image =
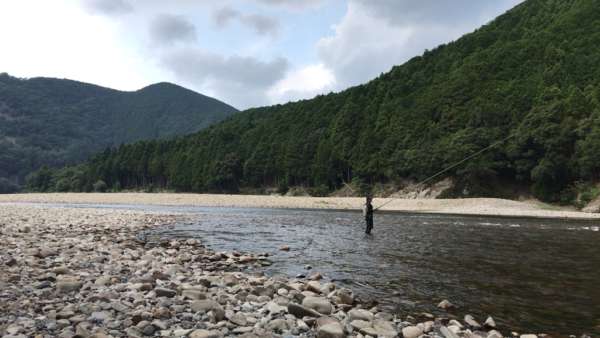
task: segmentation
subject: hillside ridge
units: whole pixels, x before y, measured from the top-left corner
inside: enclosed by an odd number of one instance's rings
[[[224,119],[237,112],[235,108],[215,99],[174,84],[162,82],[133,91],[122,91],[74,80],[45,77],[23,78],[12,77],[7,73],[0,73],[0,179],[0,193],[9,185],[11,190],[23,182],[27,174],[44,166],[56,167],[77,163],[106,148],[140,140],[166,138],[192,133]]]
[[[288,104],[250,109],[207,129],[174,141],[146,142],[130,145],[101,154],[77,170],[87,179],[86,185],[74,186],[73,190],[89,190],[94,182],[103,181],[111,189],[137,189],[153,186],[181,191],[208,192],[237,192],[249,188],[278,187],[282,192],[291,186],[305,186],[315,195],[327,194],[349,182],[358,187],[367,187],[384,182],[419,181],[511,134],[517,135],[500,146],[448,172],[457,184],[447,197],[504,196],[503,186],[524,187],[545,201],[570,203],[578,199],[578,195],[593,196],[592,182],[598,179],[600,171],[600,121],[600,4],[592,0],[527,0],[491,22],[453,42],[438,47],[412,59],[369,82],[346,90]],[[119,163],[119,168],[110,167],[109,163]]]

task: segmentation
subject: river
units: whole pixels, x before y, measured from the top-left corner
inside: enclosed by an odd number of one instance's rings
[[[360,213],[347,211],[141,206],[92,205],[92,207],[111,207],[153,211],[182,212],[192,214],[192,220],[168,229],[157,230],[152,234],[163,238],[198,238],[216,251],[269,252],[274,264],[263,269],[265,273],[293,276],[319,271],[328,279],[351,287],[361,298],[375,300],[391,310],[406,314],[425,312],[443,314],[436,306],[444,298],[459,306],[454,314],[461,316],[469,312],[482,322],[491,314],[503,331],[540,332],[555,334],[600,334],[600,222],[414,214],[396,213],[376,213],[374,233],[370,236],[364,235],[363,220]],[[283,244],[290,247],[289,253],[278,250]]]

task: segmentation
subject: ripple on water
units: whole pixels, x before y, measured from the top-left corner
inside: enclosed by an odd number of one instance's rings
[[[373,236],[365,236],[362,214],[353,212],[205,208],[197,212],[197,222],[163,232],[162,236],[197,236],[214,249],[271,253],[275,264],[264,269],[266,273],[294,275],[306,272],[303,266],[310,265],[328,278],[350,286],[363,298],[376,298],[395,310],[439,313],[435,305],[443,299],[448,299],[482,320],[489,314],[493,315],[499,325],[506,330],[558,333],[600,333],[594,328],[600,315],[600,289],[596,286],[600,277],[600,235],[597,223],[508,218],[464,217],[438,215],[376,214]],[[288,244],[291,252],[281,252],[277,248]]]

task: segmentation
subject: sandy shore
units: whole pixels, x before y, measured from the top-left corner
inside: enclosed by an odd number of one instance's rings
[[[490,317],[483,326],[467,315],[463,322],[423,314],[418,319],[367,307],[355,298],[352,291],[321,280],[320,274],[314,272],[307,278],[268,277],[245,272],[248,266],[262,266],[269,263],[267,256],[233,252],[216,253],[206,248],[196,239],[173,239],[152,246],[135,236],[141,231],[170,224],[186,216],[111,209],[67,208],[50,208],[41,206],[0,204],[0,338],[53,337],[73,338],[160,337],[216,338],[309,337],[334,338],[396,337],[413,338],[421,337],[450,338],[475,337],[502,338]]]
[[[341,198],[295,197],[244,195],[179,194],[167,193],[109,193],[105,194],[93,193],[57,193],[55,194],[24,194],[0,195],[0,203],[28,202],[37,203],[72,203],[95,204],[139,204],[162,205],[181,205],[227,207],[287,208],[328,209],[360,210],[364,202],[363,198]],[[387,211],[434,213],[447,214],[501,216],[579,219],[600,219],[600,214],[586,213],[564,208],[560,208],[536,202],[525,202],[488,198],[475,198],[471,199],[394,199],[380,210]],[[373,205],[377,207],[389,201],[389,199],[375,199]]]

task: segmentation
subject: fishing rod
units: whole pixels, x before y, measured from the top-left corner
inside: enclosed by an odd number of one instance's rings
[[[475,157],[496,146],[503,143],[516,135],[517,134],[508,135],[508,136],[474,153],[442,170],[430,176],[416,184],[417,188],[433,179],[450,170]],[[376,211],[398,198],[391,197],[390,200],[382,204],[373,210]]]

